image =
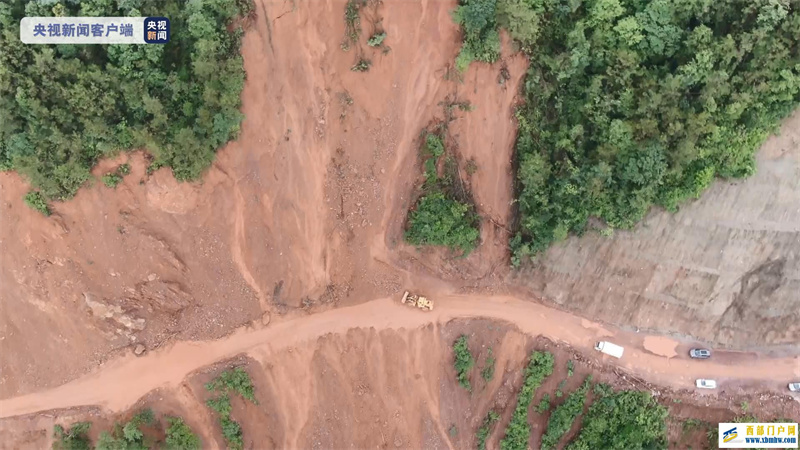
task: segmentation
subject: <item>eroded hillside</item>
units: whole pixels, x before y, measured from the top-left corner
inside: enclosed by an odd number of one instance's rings
[[[509,272],[508,236],[512,202],[512,152],[516,131],[513,110],[527,63],[505,39],[502,60],[493,65],[474,64],[459,78],[452,67],[459,45],[459,32],[449,15],[456,2],[370,2],[361,19],[365,37],[381,26],[388,50],[360,44],[345,52],[340,45],[345,34],[344,1],[330,1],[314,5],[258,1],[241,46],[247,78],[242,97],[244,120],[239,138],[221,150],[211,168],[195,183],[177,183],[167,168],[148,175],[143,153],[124,154],[100,163],[93,173],[96,178],[127,161],[133,169],[114,190],[97,181],[70,201],[52,204],[53,216],[46,218],[22,204],[28,186],[16,173],[0,173],[2,264],[0,268],[0,372],[0,397],[7,398],[62,384],[141,345],[149,351],[169,341],[218,338],[242,326],[265,327],[277,315],[317,311],[402,293],[407,287],[433,294],[459,292],[518,294],[529,300],[550,299],[572,310],[617,324],[686,334],[732,346],[749,347],[798,342],[797,305],[799,211],[797,117],[763,149],[756,177],[736,183],[718,183],[706,196],[674,216],[656,212],[640,228],[608,238],[588,235],[552,249],[534,274]],[[403,242],[404,225],[422,177],[418,138],[430,123],[448,122],[448,136],[460,164],[474,163],[473,173],[465,177],[482,218],[480,246],[465,259],[441,249],[417,249]],[[364,56],[372,60],[368,73],[350,70]],[[771,322],[745,322],[756,311]],[[470,105],[464,110],[451,108],[457,103]]]

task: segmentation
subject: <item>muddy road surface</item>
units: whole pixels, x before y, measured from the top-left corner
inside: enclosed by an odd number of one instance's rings
[[[651,383],[678,389],[691,389],[696,378],[710,378],[718,380],[721,390],[757,385],[761,388],[782,392],[789,380],[800,378],[800,357],[760,358],[756,356],[730,364],[716,360],[690,360],[684,352],[664,354],[665,349],[677,350],[682,344],[660,337],[656,345],[635,333],[619,331],[573,315],[509,297],[490,297],[451,296],[437,299],[435,311],[424,312],[399,304],[396,299],[384,298],[351,307],[336,309],[308,316],[301,315],[286,318],[261,329],[243,329],[222,339],[199,342],[180,342],[140,357],[130,356],[111,361],[93,373],[54,389],[0,401],[0,418],[28,414],[40,411],[90,405],[98,405],[110,412],[119,412],[133,405],[140,397],[157,388],[178,386],[192,371],[239,354],[277,352],[332,333],[344,333],[353,328],[369,328],[377,330],[418,328],[432,323],[441,324],[457,318],[490,318],[514,324],[524,334],[540,335],[555,341],[567,343],[591,358],[598,358],[591,348],[597,339],[609,340],[627,347],[623,358],[617,362],[602,358]]]

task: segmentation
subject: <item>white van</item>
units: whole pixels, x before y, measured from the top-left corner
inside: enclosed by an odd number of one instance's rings
[[[613,356],[617,358],[621,358],[624,352],[624,348],[618,345],[605,341],[600,341],[595,344],[595,349],[603,353]]]

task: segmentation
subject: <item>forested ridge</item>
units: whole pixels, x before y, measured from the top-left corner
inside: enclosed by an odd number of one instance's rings
[[[169,166],[180,181],[196,178],[213,160],[216,149],[237,135],[242,118],[239,107],[245,75],[239,49],[242,29],[234,26],[236,19],[250,13],[251,4],[246,0],[209,0],[188,2],[180,0],[134,0],[38,1],[10,0],[0,5],[0,170],[13,169],[25,175],[39,193],[30,198],[60,200],[70,198],[90,177],[90,170],[99,158],[124,150],[144,148],[154,156],[153,167]],[[19,20],[26,16],[164,16],[170,18],[172,30],[171,42],[164,45],[25,45],[19,41]]]
[[[520,223],[518,232],[511,242],[515,264],[573,233],[585,232],[589,217],[598,217],[608,225],[603,231],[631,227],[642,219],[653,203],[674,212],[683,201],[700,195],[715,177],[745,177],[755,172],[754,151],[800,101],[800,4],[786,0],[529,0],[463,0],[453,16],[464,30],[464,45],[457,61],[462,68],[474,60],[493,62],[499,55],[498,29],[505,28],[531,60],[523,92],[525,103],[516,113],[520,129],[517,142]]]

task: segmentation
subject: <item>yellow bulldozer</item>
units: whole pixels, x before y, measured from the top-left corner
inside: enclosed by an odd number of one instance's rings
[[[407,291],[406,290],[402,298],[401,303],[427,311],[433,311],[433,301],[429,300],[425,297],[412,294]]]

